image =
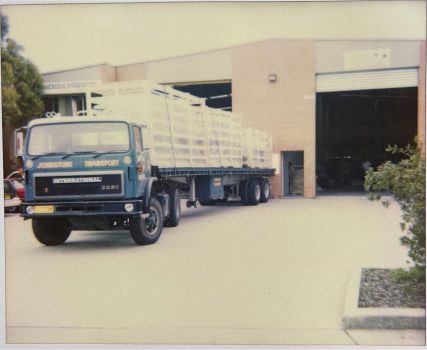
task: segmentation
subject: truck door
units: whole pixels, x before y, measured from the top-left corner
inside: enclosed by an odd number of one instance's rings
[[[143,150],[141,130],[139,126],[133,126],[133,133],[135,146],[136,162],[137,177],[136,186],[137,193],[140,194],[143,192],[144,181],[146,177],[147,165],[145,152]]]

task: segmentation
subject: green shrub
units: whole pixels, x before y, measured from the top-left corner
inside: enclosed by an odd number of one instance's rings
[[[407,272],[402,270],[397,276],[401,281],[408,279],[418,283],[425,283],[425,197],[425,159],[422,157],[418,148],[414,146],[409,145],[403,149],[396,146],[388,146],[386,151],[395,155],[401,155],[402,159],[398,162],[394,163],[387,161],[379,166],[375,172],[371,167],[367,172],[365,178],[365,189],[368,193],[369,200],[381,200],[383,193],[392,194],[394,198],[399,204],[403,212],[401,226],[403,235],[400,239],[402,244],[409,248],[408,254],[413,263]],[[384,199],[383,204],[388,207],[389,202]]]
[[[402,269],[402,268],[391,271],[391,278],[399,283],[403,291],[408,295],[416,295],[418,294],[425,298],[426,289],[424,281],[425,277],[425,269],[419,267],[417,268],[412,268],[408,270]]]

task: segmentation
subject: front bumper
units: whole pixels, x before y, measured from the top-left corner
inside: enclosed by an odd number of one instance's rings
[[[93,216],[137,216],[143,213],[142,208],[142,200],[137,200],[106,201],[95,201],[73,202],[24,202],[21,206],[21,216],[27,219],[45,217],[70,217]],[[33,206],[33,212],[35,207],[48,207],[52,209],[45,212],[35,212],[28,214],[27,209],[28,206]],[[125,211],[125,204],[129,203],[133,204],[134,208],[131,212]]]

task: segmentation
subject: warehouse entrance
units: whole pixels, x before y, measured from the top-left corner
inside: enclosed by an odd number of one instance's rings
[[[413,141],[417,131],[417,87],[406,87],[404,88],[395,88],[317,93],[316,98],[316,170],[317,194],[336,192],[350,192],[363,191],[363,184],[365,169],[370,166],[375,167],[387,160],[399,160],[394,156],[384,151],[388,145],[396,144],[400,146],[404,146]]]
[[[232,111],[232,104],[231,81],[229,82],[218,82],[190,84],[179,84],[173,85],[173,88],[180,91],[185,92],[198,97],[206,98],[206,104],[208,107],[220,109],[227,111]]]

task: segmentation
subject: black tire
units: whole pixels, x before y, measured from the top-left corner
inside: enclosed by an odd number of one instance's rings
[[[5,207],[4,210],[5,208],[5,212],[10,213],[20,212],[19,211],[19,207],[17,206],[15,207]]]
[[[181,210],[180,199],[178,190],[175,188],[169,191],[170,200],[169,213],[168,217],[164,220],[164,226],[169,227],[175,227],[179,225],[179,223],[181,215]]]
[[[163,227],[163,223],[164,219],[163,215],[163,211],[160,204],[158,200],[154,198],[151,198],[150,205],[149,213],[149,217],[145,218],[141,216],[136,217],[131,219],[130,226],[130,233],[132,238],[136,244],[141,245],[147,245],[155,243],[159,238],[161,234]]]
[[[32,219],[32,226],[33,232],[37,240],[41,243],[47,246],[52,246],[59,245],[63,243],[67,240],[70,235],[71,231],[71,226],[67,221],[60,219],[53,219],[41,218],[39,219]]]
[[[251,180],[248,185],[247,196],[247,204],[252,205],[258,205],[260,201],[261,194],[261,190],[260,183],[258,180]]]
[[[248,181],[244,181],[240,183],[239,188],[239,192],[242,203],[246,205],[246,204],[250,204],[248,202],[247,196],[248,190]]]
[[[261,195],[260,196],[260,203],[264,203],[268,202],[270,195],[270,185],[269,181],[265,179],[260,182]]]

